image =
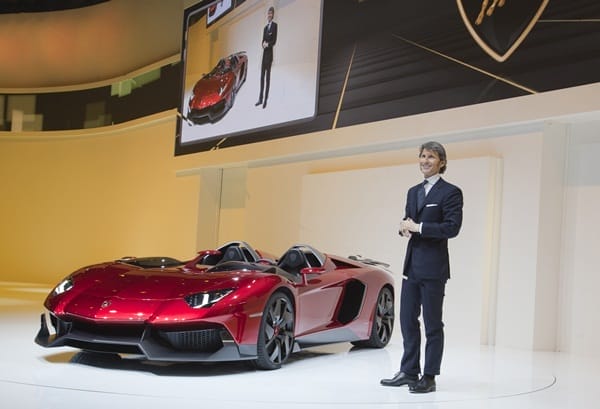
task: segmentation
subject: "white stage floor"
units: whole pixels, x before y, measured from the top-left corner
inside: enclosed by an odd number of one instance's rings
[[[78,351],[71,348],[44,349],[33,342],[38,329],[43,297],[49,290],[24,283],[0,283],[0,393],[3,403],[24,409],[119,408],[141,408],[148,409],[186,406],[216,409],[227,408],[296,408],[309,409],[334,407],[356,409],[371,409],[409,407],[424,409],[462,409],[597,408],[600,401],[600,388],[596,388],[599,358],[558,353],[447,345],[441,374],[437,379],[437,392],[420,395],[410,394],[406,387],[384,387],[379,384],[379,379],[390,377],[397,370],[402,352],[399,329],[389,346],[381,350],[352,349],[351,344],[339,344],[296,353],[282,369],[273,371],[258,371],[243,363],[198,364],[159,364],[127,359],[118,361],[77,363]]]

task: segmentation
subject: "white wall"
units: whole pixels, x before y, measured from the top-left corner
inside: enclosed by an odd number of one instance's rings
[[[600,286],[600,267],[598,263],[598,251],[600,244],[598,229],[600,225],[600,174],[598,170],[598,159],[600,155],[600,121],[571,124],[567,172],[561,265],[561,285],[559,311],[559,350],[589,354],[600,357],[598,342],[600,338],[600,298],[597,293]]]
[[[445,144],[450,156],[447,177],[462,186],[465,193],[465,225],[458,239],[450,241],[453,277],[448,286],[449,296],[445,302],[449,337],[461,342],[478,342],[525,348],[534,348],[535,293],[538,284],[536,255],[538,246],[540,179],[543,134],[524,134],[479,141]],[[337,159],[332,159],[248,169],[246,210],[247,214],[246,240],[278,254],[296,242],[307,242],[325,251],[342,255],[359,254],[391,263],[399,284],[405,244],[397,236],[397,226],[403,211],[406,190],[419,178],[416,155],[417,146],[402,150],[366,155]]]
[[[562,183],[565,166],[564,156],[565,126],[548,126],[544,132],[446,143],[449,154],[449,168],[446,177],[462,186],[465,193],[465,225],[459,238],[450,241],[453,278],[449,281],[445,312],[449,342],[477,342],[515,348],[595,352],[595,339],[600,327],[589,311],[599,308],[600,304],[592,294],[598,281],[592,245],[599,244],[588,227],[600,194],[597,183],[590,187],[590,172],[600,148],[600,141],[582,137],[572,137],[569,149],[569,185],[565,196]],[[295,242],[308,242],[325,251],[343,255],[360,254],[391,263],[394,271],[399,272],[403,257],[405,244],[395,234],[398,220],[403,210],[405,189],[418,178],[415,147],[395,151],[260,167],[247,169],[245,185],[236,184],[237,189],[244,189],[245,199],[237,208],[224,208],[221,214],[235,214],[235,221],[245,221],[244,225],[233,226],[231,221],[221,217],[220,230],[229,232],[219,242],[240,238],[277,255]],[[565,202],[555,200],[548,203],[544,198],[566,196]],[[564,212],[566,216],[564,226],[560,215]]]
[[[406,191],[422,178],[416,164],[304,175],[300,227],[300,241],[311,244],[327,252],[344,256],[360,255],[389,263],[391,271],[395,273],[398,295],[402,281],[401,276],[407,241],[398,235],[399,223],[403,216]],[[443,177],[447,180],[460,186],[465,197],[463,226],[457,239],[450,240],[451,279],[446,288],[445,322],[447,326],[446,339],[454,343],[467,344],[487,343],[487,330],[489,322],[489,295],[484,284],[490,281],[489,244],[492,240],[490,225],[493,221],[493,208],[500,196],[495,182],[498,158],[480,157],[452,161],[448,171]]]
[[[467,173],[461,181],[464,185],[477,184],[480,177],[487,178],[494,193],[485,207],[485,241],[481,246],[487,255],[476,263],[482,266],[474,288],[459,283],[458,276],[469,268],[454,267],[446,304],[447,320],[453,321],[453,311],[462,311],[464,306],[454,304],[466,295],[479,294],[481,300],[476,313],[461,321],[462,328],[468,327],[466,338],[473,339],[471,330],[476,329],[481,342],[505,347],[576,352],[597,356],[595,341],[600,334],[599,320],[593,312],[600,309],[600,299],[594,295],[599,281],[595,254],[599,244],[594,227],[599,225],[597,208],[600,201],[599,177],[594,165],[600,152],[598,84],[589,86],[428,114],[321,132],[177,159],[180,176],[195,175],[202,169],[216,167],[247,167],[246,184],[237,188],[246,190],[245,204],[235,211],[244,213],[245,225],[236,230],[244,239],[258,247],[280,255],[292,243],[308,239],[318,242],[323,251],[360,252],[398,265],[402,244],[392,248],[384,234],[375,236],[372,248],[386,251],[344,247],[338,239],[313,236],[304,219],[309,205],[321,203],[327,211],[346,211],[347,199],[335,196],[319,197],[304,190],[307,180],[325,180],[337,172],[356,171],[363,176],[372,171],[382,175],[378,183],[397,187],[402,196],[409,176],[388,171],[393,168],[416,166],[417,146],[426,140],[437,140],[445,144],[449,157],[448,177],[461,168],[452,165],[470,161],[489,160],[493,169],[485,177],[478,172]],[[466,259],[473,246],[458,239],[450,241],[454,262]],[[482,209],[465,207],[466,217],[474,216]],[[397,200],[399,210],[404,206],[403,198],[388,196],[387,201]],[[390,216],[380,224],[393,227]],[[382,204],[373,198],[373,209]],[[448,325],[449,334],[457,329]],[[337,223],[335,229],[345,228]]]

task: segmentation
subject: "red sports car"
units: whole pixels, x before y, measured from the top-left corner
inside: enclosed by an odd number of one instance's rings
[[[391,273],[370,259],[360,260],[325,254],[308,245],[294,245],[275,262],[268,254],[252,249],[246,242],[231,242],[216,250],[202,251],[192,261],[182,262],[165,257],[127,258],[85,267],[68,276],[51,291],[44,304],[48,311],[41,316],[41,327],[34,341],[45,347],[69,346],[92,352],[133,355],[143,359],[163,361],[222,361],[245,360],[253,361],[259,369],[277,369],[295,352],[307,347],[348,341],[357,346],[381,348],[387,345],[392,334],[394,319],[394,281]]]
[[[246,52],[237,52],[219,60],[217,64],[209,73],[204,75],[195,85],[191,96],[188,102],[188,111],[186,117],[187,120],[194,124],[200,124],[210,122],[214,122],[222,118],[229,110],[233,106],[236,94],[246,80],[248,59]]]

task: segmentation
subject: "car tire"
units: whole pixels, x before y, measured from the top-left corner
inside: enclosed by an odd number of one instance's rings
[[[394,322],[394,297],[392,291],[387,287],[383,287],[380,291],[377,300],[374,313],[370,337],[366,340],[352,342],[352,344],[359,347],[374,348],[383,348],[388,344],[392,335]]]
[[[291,299],[287,295],[279,291],[273,294],[266,303],[261,320],[258,337],[257,348],[257,358],[255,362],[256,367],[260,369],[267,370],[279,369],[283,363],[285,363],[293,351],[294,345],[295,312]]]

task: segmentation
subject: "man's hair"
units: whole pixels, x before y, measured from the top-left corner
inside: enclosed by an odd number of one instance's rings
[[[424,150],[428,150],[434,152],[438,155],[439,159],[445,163],[440,169],[439,173],[442,174],[445,172],[447,165],[447,160],[445,148],[439,143],[434,141],[431,141],[424,143],[420,146],[419,155],[420,156]]]
[[[273,6],[272,6],[268,8],[268,12],[272,12],[274,15],[274,11],[275,11]]]

